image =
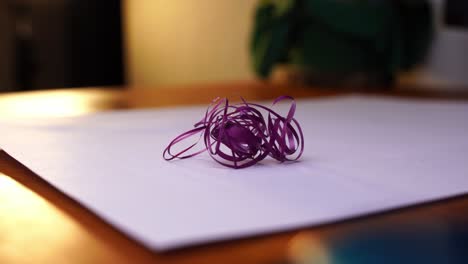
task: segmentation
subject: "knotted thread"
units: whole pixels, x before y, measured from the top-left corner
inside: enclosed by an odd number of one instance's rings
[[[281,96],[273,101],[273,105],[281,101],[288,100],[292,103],[285,118],[269,108],[256,103],[249,103],[242,99],[242,103],[230,105],[227,98],[216,98],[208,108],[203,119],[194,125],[194,129],[185,132],[173,139],[163,152],[163,158],[169,161],[177,158],[182,159],[193,157],[207,151],[215,161],[225,166],[233,168],[243,168],[251,166],[269,156],[281,162],[298,160],[302,155],[304,148],[304,140],[302,130],[298,122],[294,117],[296,106],[294,99],[289,96]],[[171,149],[179,143],[195,135],[199,135],[198,141],[174,154]],[[192,150],[202,138],[205,145],[201,150],[196,151]],[[267,119],[262,115],[261,109],[268,114]]]

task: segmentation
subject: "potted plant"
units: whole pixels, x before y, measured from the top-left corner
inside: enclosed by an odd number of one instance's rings
[[[430,45],[433,33],[433,23],[431,5],[427,0],[395,0],[391,1],[377,0],[261,0],[257,7],[251,41],[251,52],[254,69],[261,78],[268,78],[277,65],[287,65],[286,70],[293,79],[306,84],[337,85],[359,85],[385,87],[391,86],[399,73],[410,69],[423,61]]]

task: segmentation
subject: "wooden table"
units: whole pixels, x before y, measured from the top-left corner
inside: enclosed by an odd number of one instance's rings
[[[298,260],[306,252],[323,255],[332,250],[332,241],[349,237],[362,231],[400,229],[426,226],[427,233],[445,227],[457,226],[468,227],[468,197],[464,196],[457,198],[365,217],[294,231],[204,245],[162,253],[154,252],[132,240],[42,180],[5,153],[0,150],[0,263],[245,263],[285,263],[292,260]],[[331,96],[351,92],[322,89],[276,86],[258,82],[238,82],[227,84],[145,89],[141,87],[113,88],[97,88],[54,90],[35,92],[0,94],[0,117],[33,117],[72,116],[114,109],[143,108],[172,105],[201,104],[206,105],[214,96],[227,96],[231,98],[242,96],[248,100],[255,99],[270,99],[282,94],[289,94],[296,97]],[[418,98],[430,98],[461,99],[450,95],[429,93],[397,91],[383,93],[389,96],[408,96]],[[308,249],[301,252],[301,247]]]

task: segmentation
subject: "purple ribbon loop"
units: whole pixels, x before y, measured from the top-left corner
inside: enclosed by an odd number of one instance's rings
[[[291,105],[285,118],[269,108],[256,103],[248,103],[242,98],[242,103],[230,105],[227,98],[216,98],[207,109],[204,118],[195,124],[195,128],[183,133],[172,140],[163,152],[163,158],[169,161],[177,158],[182,159],[193,157],[207,151],[215,161],[225,166],[233,168],[243,168],[251,166],[269,156],[281,162],[298,160],[302,155],[304,148],[304,139],[301,127],[295,117],[296,104],[293,98],[289,96],[280,96],[273,101],[273,105],[281,101],[287,100],[291,101]],[[175,145],[198,134],[198,140],[174,154],[172,149]],[[205,145],[201,150],[193,150],[202,137]],[[260,110],[266,111],[268,115],[266,120]]]

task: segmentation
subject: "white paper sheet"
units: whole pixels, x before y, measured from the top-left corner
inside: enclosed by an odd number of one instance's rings
[[[209,241],[233,238],[324,223],[447,197],[468,192],[468,104],[428,102],[353,96],[299,101],[296,116],[302,125],[306,140],[305,153],[300,163],[280,164],[270,159],[250,168],[238,170],[221,167],[206,154],[190,159],[171,162],[164,161],[161,156],[163,149],[172,138],[186,130],[204,114],[205,107],[169,108],[154,110],[111,112],[74,118],[8,120],[0,117],[0,146],[6,151],[46,180],[86,206],[123,231],[150,247],[162,250]],[[280,110],[286,111],[285,106],[279,106]]]

